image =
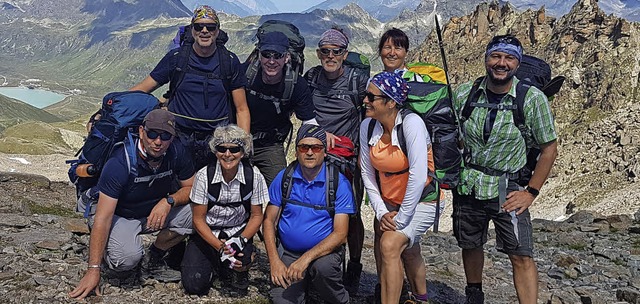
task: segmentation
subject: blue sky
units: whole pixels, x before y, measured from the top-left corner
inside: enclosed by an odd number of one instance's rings
[[[273,3],[284,12],[299,12],[306,9],[318,4],[325,0],[272,0]]]

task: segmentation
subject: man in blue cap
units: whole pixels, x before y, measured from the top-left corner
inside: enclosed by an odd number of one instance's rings
[[[484,262],[483,246],[486,242],[489,220],[494,221],[496,236],[496,249],[508,255],[513,267],[513,280],[520,303],[537,303],[538,287],[538,274],[533,255],[533,244],[531,220],[528,210],[548,176],[557,155],[557,137],[552,113],[547,98],[540,90],[533,86],[523,91],[519,80],[515,75],[522,59],[522,47],[519,40],[509,35],[494,37],[487,46],[485,56],[486,76],[477,80],[477,92],[472,92],[476,85],[472,82],[461,85],[454,94],[454,108],[461,118],[465,148],[468,153],[458,188],[453,190],[453,220],[454,234],[462,251],[462,255],[467,282],[465,293],[469,304],[485,303],[482,288],[482,273]],[[541,152],[533,173],[527,167],[527,153],[533,146],[538,146]],[[516,124],[517,98],[521,98],[524,93],[523,113],[525,118],[522,131]],[[470,96],[478,96],[477,102],[470,102]]]
[[[258,44],[258,50],[259,70],[253,80],[249,79],[246,96],[251,118],[251,131],[254,142],[254,154],[252,158],[254,165],[258,167],[265,178],[269,186],[278,172],[285,168],[286,162],[283,144],[287,136],[291,132],[292,126],[290,119],[292,111],[305,124],[317,124],[309,87],[305,79],[299,76],[293,86],[291,96],[285,96],[285,72],[291,59],[289,52],[289,40],[283,32],[269,32],[262,37]]]

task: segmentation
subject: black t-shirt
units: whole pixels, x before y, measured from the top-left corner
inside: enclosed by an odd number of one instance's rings
[[[280,103],[280,112],[278,113],[276,106],[272,100],[265,100],[256,95],[249,93],[249,89],[270,97],[282,98],[284,91],[284,80],[277,84],[265,84],[262,79],[260,69],[253,83],[248,86],[247,95],[247,103],[250,111],[251,119],[251,131],[254,135],[258,132],[275,133],[286,135],[292,126],[290,119],[291,114],[295,113],[297,118],[303,121],[315,118],[315,113],[310,91],[306,80],[301,76],[299,76],[293,90],[290,100],[284,104]],[[273,140],[256,140],[253,144],[257,147],[273,144]]]

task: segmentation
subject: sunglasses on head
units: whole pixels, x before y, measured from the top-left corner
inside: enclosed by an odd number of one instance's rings
[[[376,98],[381,98],[388,99],[389,97],[385,95],[377,95],[367,91],[366,93],[365,91],[365,98],[371,103],[373,103]]]
[[[228,151],[233,154],[233,153],[237,153],[242,151],[244,149],[240,146],[227,147],[225,146],[217,145],[216,147],[215,145],[215,150],[220,153],[226,153],[226,151]]]
[[[260,54],[263,58],[268,59],[273,59],[271,58],[278,60],[284,57],[285,55],[285,54],[274,51],[261,51]]]
[[[217,30],[218,26],[218,24],[216,23],[193,23],[193,29],[198,32],[202,31],[205,27],[206,27],[208,31],[213,31]]]
[[[498,43],[502,43],[511,44],[517,46],[521,46],[521,45],[520,41],[516,38],[512,36],[502,36],[504,37],[493,38],[490,44],[492,45]]]
[[[167,132],[160,132],[153,130],[149,130],[145,129],[146,133],[146,135],[149,139],[154,140],[158,138],[159,136],[162,141],[167,141],[169,140],[174,136]]]
[[[320,48],[319,50],[322,55],[325,56],[329,56],[332,52],[334,56],[340,56],[344,54],[346,50],[347,49],[341,48],[337,48],[333,49],[327,48]]]
[[[313,153],[318,153],[324,150],[324,145],[318,144],[309,145],[311,144],[300,144],[298,145],[297,146],[297,151],[300,153],[306,153],[311,149]]]

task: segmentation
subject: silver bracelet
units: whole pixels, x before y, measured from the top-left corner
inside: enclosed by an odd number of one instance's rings
[[[93,268],[100,268],[100,265],[98,264],[89,264],[87,267],[88,269]]]

